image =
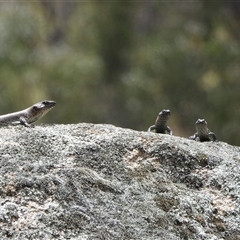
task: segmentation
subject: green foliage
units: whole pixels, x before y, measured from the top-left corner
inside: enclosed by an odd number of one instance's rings
[[[144,131],[153,124],[158,113],[163,109],[171,109],[172,115],[169,124],[176,135],[187,136],[192,135],[195,131],[194,123],[199,118],[204,118],[208,121],[209,127],[219,139],[239,146],[240,137],[238,136],[240,112],[238,108],[239,97],[240,57],[239,31],[240,21],[237,12],[236,3],[173,3],[143,2],[139,3],[112,1],[114,2],[82,3],[64,1],[56,2],[40,2],[11,3],[1,3],[0,14],[0,74],[1,112],[5,113],[22,109],[38,101],[45,99],[57,100],[58,105],[54,110],[55,114],[49,114],[42,120],[46,122],[67,123],[88,122],[112,124]]]

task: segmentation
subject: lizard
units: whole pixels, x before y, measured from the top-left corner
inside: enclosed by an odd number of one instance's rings
[[[148,132],[155,130],[156,133],[159,133],[172,135],[173,133],[170,127],[168,125],[167,127],[167,122],[171,115],[171,114],[170,110],[166,110],[164,109],[159,113],[155,122],[155,125],[153,125],[148,128]]]
[[[28,108],[25,109],[21,111],[16,112],[3,115],[0,116],[0,125],[17,125],[21,124],[25,126],[26,127],[34,127],[33,123],[32,125],[31,123],[35,122],[41,118],[53,108],[56,104],[56,102],[54,101],[45,100],[41,102],[39,102],[37,103]]]
[[[216,135],[208,129],[207,125],[207,121],[204,119],[198,119],[195,124],[196,125],[196,129],[197,131],[194,135],[189,137],[189,139],[190,139],[202,142],[207,141],[217,141]]]

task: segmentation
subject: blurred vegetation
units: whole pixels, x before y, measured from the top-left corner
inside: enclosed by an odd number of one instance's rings
[[[199,118],[206,118],[211,131],[215,132],[219,140],[240,146],[240,106],[240,2],[167,2],[146,1],[140,2],[102,1],[96,2],[42,1],[0,3],[0,87],[0,108],[2,114],[24,109],[36,102],[46,99],[57,100],[57,107],[43,118],[42,122],[67,123],[89,122],[98,123],[110,123],[115,125],[144,131],[155,122],[157,114],[163,109],[170,109],[172,114],[169,124],[176,135],[187,137],[195,132],[195,121]]]

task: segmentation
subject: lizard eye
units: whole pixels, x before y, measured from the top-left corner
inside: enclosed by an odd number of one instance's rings
[[[36,107],[35,105],[33,108],[34,111],[37,111],[38,109],[37,105]]]

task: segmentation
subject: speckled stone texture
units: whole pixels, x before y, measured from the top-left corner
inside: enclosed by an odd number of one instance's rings
[[[1,127],[0,135],[0,239],[146,239],[150,240],[207,239],[216,240],[223,239],[236,240],[240,238],[240,147],[232,146],[222,142],[197,142],[179,137],[153,133],[141,132],[120,128],[110,125],[98,125],[83,123],[68,125],[39,125],[32,129],[21,126],[11,127]]]

